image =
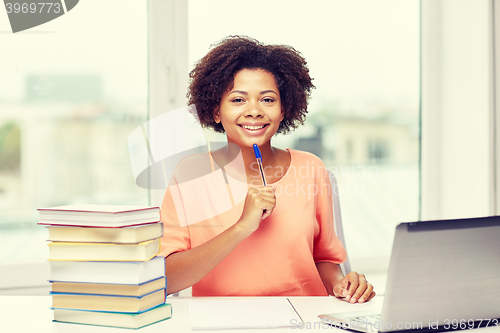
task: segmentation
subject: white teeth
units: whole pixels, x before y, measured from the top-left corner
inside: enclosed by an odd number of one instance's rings
[[[252,130],[256,130],[260,129],[264,127],[264,125],[260,126],[249,126],[243,125],[242,127],[246,129]]]

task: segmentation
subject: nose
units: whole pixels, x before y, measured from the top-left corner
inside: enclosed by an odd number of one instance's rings
[[[264,113],[259,102],[257,101],[252,101],[247,104],[247,107],[244,112],[244,116],[247,117],[254,117],[258,118],[259,117],[263,117]]]

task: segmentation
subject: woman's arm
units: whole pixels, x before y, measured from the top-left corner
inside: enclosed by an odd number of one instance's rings
[[[340,297],[344,297],[351,303],[357,303],[355,302],[363,303],[372,299],[376,294],[373,290],[373,286],[367,282],[365,275],[352,271],[344,277],[342,273],[339,265],[331,262],[317,262],[316,266],[325,287],[329,295]]]
[[[316,266],[319,273],[322,281],[329,295],[334,296],[334,287],[337,283],[341,281],[344,276],[343,275],[340,266],[331,262],[317,262]]]
[[[192,286],[198,282],[214,268],[243,240],[250,235],[248,231],[238,223],[237,223],[209,241],[192,249],[171,254],[166,259],[167,294],[171,294]]]
[[[253,233],[259,226],[261,221],[271,214],[274,209],[276,202],[274,191],[272,187],[268,186],[269,187],[249,188],[241,217],[235,224],[217,236],[203,244],[191,249],[185,251],[173,253],[165,259],[167,282],[167,294],[171,294],[192,286],[198,282],[220,263],[239,243]]]

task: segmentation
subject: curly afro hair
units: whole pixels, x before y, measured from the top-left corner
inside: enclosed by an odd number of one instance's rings
[[[199,61],[189,75],[190,81],[187,95],[190,104],[195,104],[201,125],[221,133],[225,132],[222,124],[214,122],[213,112],[218,109],[223,95],[227,90],[232,88],[235,74],[243,69],[263,69],[274,75],[279,91],[282,105],[284,112],[284,118],[276,133],[284,134],[296,128],[304,122],[307,112],[308,99],[314,86],[305,60],[300,53],[290,46],[282,45],[265,45],[256,40],[246,36],[230,36],[212,46],[211,50]]]

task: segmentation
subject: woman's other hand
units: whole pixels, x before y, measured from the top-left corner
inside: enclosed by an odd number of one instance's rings
[[[352,271],[344,277],[335,285],[333,290],[335,296],[340,298],[345,297],[347,301],[353,304],[357,302],[362,303],[366,302],[372,299],[376,294],[373,290],[373,285],[368,282],[364,274],[359,274],[356,272]]]
[[[239,225],[244,227],[251,233],[258,229],[261,221],[273,213],[273,211],[276,204],[276,199],[274,189],[270,186],[259,187],[251,188],[248,190],[244,205],[242,214],[238,222]]]

